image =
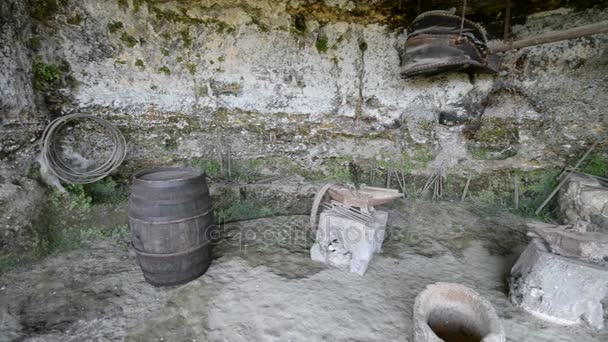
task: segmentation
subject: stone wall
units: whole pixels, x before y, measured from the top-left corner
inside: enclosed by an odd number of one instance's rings
[[[362,16],[359,2],[329,0],[319,3],[292,0],[170,1],[136,0],[51,0],[23,1],[9,0],[0,5],[3,20],[1,35],[0,117],[4,134],[0,141],[0,158],[26,165],[37,149],[33,143],[47,119],[77,110],[108,118],[122,129],[129,141],[130,151],[122,171],[126,174],[145,165],[203,163],[225,174],[228,162],[241,167],[240,176],[254,173],[264,175],[298,173],[316,180],[326,177],[351,179],[356,172],[372,177],[376,167],[398,169],[422,176],[440,168],[454,174],[481,173],[506,169],[532,170],[560,166],[591,142],[607,136],[608,34],[522,49],[505,55],[503,72],[498,75],[471,75],[460,73],[410,80],[399,79],[399,58],[406,32],[380,11],[374,12],[374,5],[381,7],[382,1],[371,2]],[[560,10],[530,16],[525,25],[514,26],[515,38],[603,20],[608,10]]]

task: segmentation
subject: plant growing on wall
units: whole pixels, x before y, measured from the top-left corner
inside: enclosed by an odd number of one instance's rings
[[[57,83],[61,78],[61,72],[58,66],[53,64],[47,64],[43,62],[40,58],[34,60],[32,68],[34,76],[34,85],[35,89],[40,90],[44,90],[48,89],[57,84]]]

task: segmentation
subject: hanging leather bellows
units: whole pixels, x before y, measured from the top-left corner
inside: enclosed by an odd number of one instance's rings
[[[448,71],[469,70],[494,73],[498,71],[499,58],[491,54],[487,44],[487,39],[484,28],[478,24],[447,11],[435,11],[423,12],[414,21],[410,27],[405,46],[405,51],[401,59],[401,67],[400,74],[403,79],[423,75],[431,75]]]

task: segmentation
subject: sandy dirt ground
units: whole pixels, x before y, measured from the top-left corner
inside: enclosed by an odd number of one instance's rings
[[[133,252],[127,248],[128,240],[117,243],[103,240],[91,242],[84,248],[51,256],[37,263],[13,269],[0,276],[0,341],[346,341],[413,341],[411,314],[416,295],[428,284],[440,281],[457,282],[475,289],[493,304],[505,327],[508,342],[580,341],[608,341],[608,329],[597,331],[581,327],[565,327],[543,322],[515,307],[508,300],[506,278],[512,265],[527,242],[522,218],[500,211],[485,211],[447,202],[436,204],[421,202],[397,202],[390,207],[389,226],[383,252],[374,258],[364,277],[338,270],[325,268],[310,261],[308,250],[312,242],[308,233],[306,216],[287,216],[239,222],[220,227],[222,237],[214,247],[214,261],[206,274],[184,286],[169,288],[155,288],[144,282]]]

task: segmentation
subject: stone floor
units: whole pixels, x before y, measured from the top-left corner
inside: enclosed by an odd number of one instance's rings
[[[389,226],[383,252],[374,258],[365,276],[324,268],[310,261],[308,251],[312,242],[307,232],[307,216],[287,216],[238,222],[221,227],[223,237],[215,247],[213,264],[204,276],[184,286],[172,288],[154,288],[144,282],[133,253],[126,248],[128,241],[94,240],[84,248],[51,256],[40,262],[11,270],[0,276],[0,341],[269,341],[412,341],[412,309],[415,297],[427,284],[439,281],[458,282],[475,289],[492,303],[504,324],[508,341],[608,341],[608,330],[596,331],[578,327],[562,327],[540,321],[511,305],[507,298],[506,275],[527,241],[524,231],[523,219],[501,211],[487,211],[446,202],[436,204],[420,202],[396,202],[389,207]]]

